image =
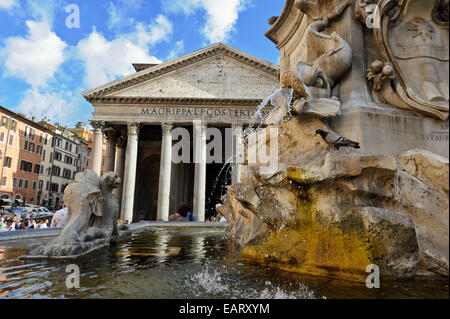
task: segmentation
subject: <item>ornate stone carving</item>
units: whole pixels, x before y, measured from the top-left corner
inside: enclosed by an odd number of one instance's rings
[[[387,78],[379,74],[378,78],[373,72],[368,75],[370,81],[375,85],[374,89],[382,96],[385,101],[397,107],[415,111],[424,115],[444,120],[448,119],[449,105],[448,74],[449,76],[448,1],[433,0],[433,2],[422,0],[401,1],[395,0],[380,0],[377,5],[377,9],[374,13],[373,25],[366,25],[373,28],[373,36],[380,50],[380,60],[391,63],[392,71],[390,85],[384,84],[383,79]],[[366,1],[358,1],[354,10],[359,10],[361,3]]]
[[[105,122],[103,121],[96,121],[92,120],[91,122],[90,120],[90,123],[94,129],[94,130],[98,130],[98,129],[102,130],[105,126]]]
[[[114,128],[110,127],[107,127],[103,129],[103,131],[104,135],[109,142],[116,143],[117,141],[117,132]]]
[[[276,22],[279,17],[277,16],[272,16],[274,17],[270,17],[268,20],[268,22],[271,26],[272,25]]]
[[[354,7],[354,18],[358,20],[362,23],[366,24],[366,26],[371,27],[373,26],[373,21],[375,10],[377,6],[376,4],[379,0],[357,0]]]
[[[299,9],[305,14],[315,21],[308,26],[306,37],[306,42],[308,49],[318,57],[312,64],[325,72],[328,77],[328,81],[333,88],[336,83],[350,67],[352,63],[352,52],[351,48],[345,40],[334,31],[331,35],[325,32],[330,25],[330,21],[339,17],[347,6],[351,4],[353,0],[295,0],[295,7]]]
[[[107,172],[100,178],[93,170],[86,170],[85,172],[76,174],[74,183],[67,186],[64,192],[64,202],[68,210],[68,220],[59,237],[45,245],[38,245],[31,248],[25,258],[74,258],[83,256],[121,238],[127,237],[130,233],[127,231],[120,234],[117,229],[117,220],[119,212],[119,203],[112,191],[120,185],[121,180],[114,172]]]
[[[126,147],[127,139],[125,135],[122,135],[118,136],[116,143],[117,141],[117,147],[120,148],[124,149]]]
[[[167,122],[165,123],[161,123],[162,130],[162,134],[165,135],[170,135],[171,133],[171,131],[173,127],[173,123]]]
[[[391,62],[387,62],[383,63],[382,61],[377,60],[372,63],[370,68],[367,71],[367,77],[372,86],[372,89],[378,92],[381,90],[384,80],[388,79],[393,80],[395,79],[394,70]]]
[[[129,123],[127,127],[128,131],[128,135],[138,135],[139,133],[140,127],[140,123]]]
[[[206,136],[207,129],[207,125],[202,123],[194,123],[194,125],[193,127],[195,131],[196,136]]]
[[[311,65],[301,62],[299,62],[296,68],[292,71],[288,71],[284,73],[281,79],[281,87],[285,89],[291,87],[294,91],[294,111],[298,113],[306,113],[322,117],[332,117],[340,114],[340,103],[337,98],[331,96],[331,87],[327,76],[324,71],[316,66]]]

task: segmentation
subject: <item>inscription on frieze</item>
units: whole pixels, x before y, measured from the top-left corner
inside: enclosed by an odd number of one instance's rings
[[[173,108],[169,107],[151,107],[147,108],[142,108],[140,114],[146,116],[157,116],[164,117],[168,116],[173,117],[201,117],[205,116],[210,117],[224,117],[228,118],[233,117],[250,118],[255,115],[256,109],[221,108],[193,108],[177,107]],[[262,110],[262,118],[269,114],[270,109],[266,110]]]

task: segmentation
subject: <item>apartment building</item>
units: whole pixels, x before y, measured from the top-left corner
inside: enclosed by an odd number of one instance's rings
[[[79,137],[74,134],[68,129],[57,124],[53,125],[49,123],[40,122],[40,124],[50,130],[53,134],[51,142],[51,148],[46,148],[46,153],[50,152],[49,157],[45,159],[44,164],[49,166],[41,178],[45,179],[45,188],[43,205],[53,208],[59,208],[63,200],[65,187],[73,182],[75,175],[82,170],[82,163],[80,163],[81,153],[87,143],[83,142]]]
[[[49,143],[49,137],[52,133],[48,129],[25,117],[0,106],[0,162],[1,166],[0,199],[0,204],[4,205],[11,204],[21,205],[28,204],[38,204],[41,200],[38,192],[39,188],[44,186],[40,182],[39,177],[43,172],[43,168],[41,165],[41,157],[43,154],[45,143]]]
[[[88,129],[87,124],[82,122],[78,122],[75,128],[70,129],[72,133],[80,139],[81,143],[81,147],[79,155],[79,159],[80,171],[91,168],[92,156],[92,132]],[[106,149],[106,144],[105,147]]]

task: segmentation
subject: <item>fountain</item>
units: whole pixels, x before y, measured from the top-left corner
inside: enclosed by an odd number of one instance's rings
[[[20,257],[23,259],[45,259],[49,258],[60,259],[76,259],[90,254],[113,243],[129,238],[131,232],[127,230],[127,225],[117,225],[117,220],[119,216],[119,203],[112,191],[119,186],[121,181],[117,174],[110,172],[105,173],[101,178],[93,170],[86,170],[85,172],[79,173],[75,176],[74,183],[67,186],[64,192],[64,202],[68,209],[67,222],[59,236],[50,242],[44,245],[38,245],[31,247],[26,256]]]

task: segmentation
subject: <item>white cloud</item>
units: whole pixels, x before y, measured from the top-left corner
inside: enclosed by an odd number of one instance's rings
[[[167,57],[166,60],[171,60],[178,57],[183,51],[184,49],[184,44],[183,40],[182,40],[175,42],[175,46],[171,51]]]
[[[207,12],[207,22],[202,30],[203,34],[209,41],[211,43],[226,41],[231,31],[234,31],[234,26],[238,18],[238,13],[245,8],[245,0],[229,0],[225,1],[219,0],[203,0],[204,7]]]
[[[72,103],[73,97],[71,92],[47,93],[43,93],[38,89],[34,88],[26,91],[23,99],[18,107],[18,111],[28,116],[34,115],[39,120],[45,116],[53,122],[55,121],[64,122],[70,119],[70,112],[68,111],[76,106]]]
[[[169,13],[183,13],[187,15],[193,14],[196,10],[202,7],[202,0],[162,0],[162,6],[163,10]]]
[[[107,10],[109,16],[108,23],[108,29],[118,29],[132,25],[135,23],[135,19],[132,16],[137,10],[140,10],[144,0],[119,0],[115,2],[109,2]],[[127,16],[131,15],[131,18]]]
[[[173,27],[171,22],[164,16],[160,14],[151,24],[147,27],[140,22],[137,26],[137,34],[138,40],[141,46],[147,44],[154,45],[161,41],[168,40],[168,36],[172,34]]]
[[[138,24],[134,33],[125,35],[121,35],[110,41],[95,30],[90,34],[88,38],[81,40],[78,44],[78,57],[84,61],[86,71],[85,84],[92,88],[104,84],[117,78],[118,77],[127,75],[133,72],[132,63],[161,63],[162,61],[155,57],[148,54],[150,45],[154,45],[156,42],[167,40],[172,31],[172,24],[163,16],[159,16],[154,23],[147,27],[142,24]]]
[[[16,6],[15,0],[0,0],[0,9],[5,9],[7,10],[11,9],[15,4]]]
[[[47,85],[47,81],[52,78],[65,59],[64,51],[68,44],[63,41],[53,32],[51,32],[49,24],[45,20],[38,22],[28,20],[26,24],[28,28],[28,34],[25,38],[17,37],[12,37],[5,40],[6,45],[2,55],[5,60],[5,75],[14,76],[22,79],[33,87],[42,87]]]
[[[189,15],[202,8],[206,13],[206,23],[201,31],[202,35],[211,43],[226,41],[231,33],[231,32],[235,31],[234,27],[240,12],[246,9],[247,4],[249,4],[251,0],[179,0],[162,0],[162,5],[165,11],[169,13],[184,13],[185,15]]]

